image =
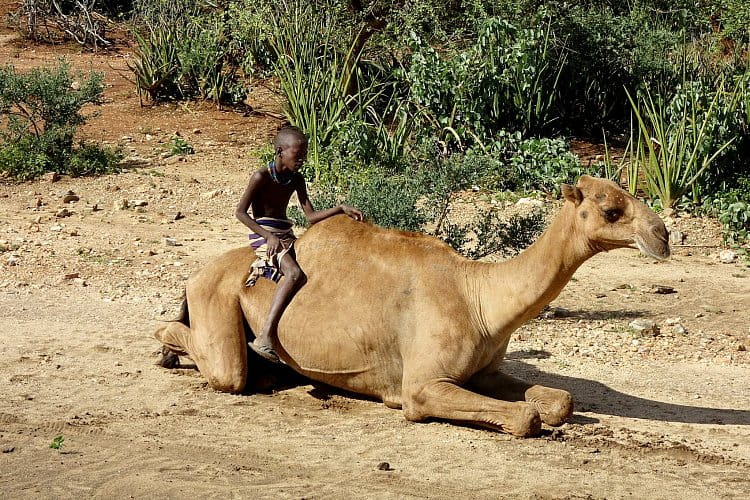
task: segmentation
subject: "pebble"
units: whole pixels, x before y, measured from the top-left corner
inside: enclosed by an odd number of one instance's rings
[[[541,200],[530,198],[520,198],[515,204],[517,207],[528,206],[536,208],[540,208],[544,206],[544,202]]]
[[[731,250],[722,250],[718,255],[720,262],[728,264],[735,262],[738,258],[737,253]]]
[[[66,208],[62,208],[55,213],[56,218],[63,218],[68,217],[72,215],[72,212],[70,211]]]
[[[43,178],[48,182],[52,183],[56,182],[60,180],[60,176],[58,173],[54,172],[50,172],[46,174],[45,174]]]
[[[14,266],[18,265],[20,260],[17,256],[13,255],[10,255],[7,260],[7,264],[10,266]]]
[[[676,293],[676,291],[673,287],[662,285],[652,285],[651,288],[651,292],[655,294],[671,294]]]
[[[686,235],[680,231],[673,229],[669,230],[669,245],[682,245],[686,238]]]
[[[678,323],[676,325],[675,323],[673,330],[675,334],[680,335],[686,335],[687,333],[687,329],[682,325]]]
[[[179,210],[178,213],[177,211],[173,217],[173,220],[177,221],[178,220],[185,218],[185,214],[184,216]]]
[[[377,469],[383,471],[390,471],[394,470],[390,465],[388,462],[381,462],[377,465]]]
[[[211,191],[201,194],[201,198],[206,199],[211,199],[215,198],[221,194],[222,194],[222,189],[218,189]]]
[[[629,328],[634,331],[643,335],[650,335],[655,336],[659,335],[660,331],[658,325],[654,321],[646,319],[639,318],[634,320],[629,323]]]
[[[166,238],[165,239],[165,245],[168,246],[180,246],[175,238],[168,237]]]
[[[76,202],[80,200],[80,197],[73,192],[72,191],[68,191],[63,197],[63,203],[71,203]]]
[[[136,207],[144,207],[148,205],[148,201],[144,200],[132,200],[129,202],[129,206]]]
[[[57,232],[61,231],[63,228],[63,226],[59,225],[54,225],[50,227],[50,231]]]

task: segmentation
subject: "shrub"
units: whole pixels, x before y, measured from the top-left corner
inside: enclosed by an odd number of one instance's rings
[[[78,148],[74,148],[74,137],[78,126],[84,123],[85,119],[79,110],[86,104],[99,104],[103,88],[103,74],[92,72],[86,77],[81,73],[71,73],[69,64],[61,60],[55,67],[34,69],[27,74],[19,74],[12,66],[0,67],[0,171],[18,180],[32,179],[48,171],[78,175],[103,172],[112,169],[119,158],[119,153],[92,145],[81,144]]]
[[[454,53],[442,54],[415,35],[412,46],[413,53],[404,77],[409,85],[409,99],[426,111],[432,127],[427,133],[437,133],[451,148],[461,149],[472,144],[480,144],[500,129],[518,130],[525,136],[541,133],[554,120],[552,105],[555,99],[558,77],[564,62],[564,57],[555,60],[552,55],[549,24],[541,24],[533,28],[521,29],[502,19],[490,18],[482,24],[475,43]]]

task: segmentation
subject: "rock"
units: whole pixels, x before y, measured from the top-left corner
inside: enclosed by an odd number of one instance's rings
[[[746,351],[747,349],[747,348],[744,343],[741,343],[737,344],[737,351],[742,352]]]
[[[655,336],[659,335],[660,331],[658,325],[654,321],[646,319],[640,318],[634,320],[629,323],[629,328],[635,332],[640,334],[644,336],[650,335]]]
[[[679,245],[683,244],[686,238],[685,234],[675,229],[671,229],[669,232],[669,245]]]
[[[166,238],[165,239],[165,245],[168,246],[180,246],[180,245],[175,238],[168,237]]]
[[[570,316],[570,311],[564,308],[558,307],[549,307],[539,315],[544,319],[551,319],[557,317],[565,317]]]
[[[180,220],[186,217],[179,211],[173,216],[173,220],[178,221],[176,220]]]
[[[62,208],[55,213],[56,218],[63,218],[68,217],[72,215],[72,212],[70,211],[66,208]]]
[[[377,465],[377,469],[383,471],[390,471],[394,470],[390,465],[388,462],[381,462]]]
[[[518,207],[527,206],[535,208],[540,208],[544,206],[544,202],[543,201],[531,198],[520,198],[514,205]]]
[[[7,260],[7,264],[10,266],[15,266],[19,264],[20,260],[17,255],[10,255]]]
[[[148,201],[144,200],[131,200],[129,203],[130,206],[135,207],[144,207],[148,205]]]
[[[115,203],[114,208],[116,210],[126,210],[129,208],[129,204],[128,200],[124,199],[121,200]]]
[[[221,194],[223,193],[222,189],[218,189],[211,191],[207,192],[200,195],[202,199],[211,199],[215,198]]]
[[[84,279],[80,278],[74,278],[73,281],[74,284],[84,287],[88,286],[88,284]]]
[[[666,318],[664,322],[666,326],[673,326],[681,322],[681,318],[677,317],[674,318]]]
[[[722,250],[718,255],[720,262],[728,264],[732,263],[736,261],[738,257],[737,253],[731,250]]]
[[[9,447],[5,447],[2,449],[2,453],[11,453],[15,451],[15,447],[11,446],[7,446]]]
[[[167,310],[163,305],[158,305],[154,310],[154,314],[158,316],[162,316],[162,315],[166,314]]]
[[[196,134],[201,134],[201,130],[197,128],[193,129],[192,133],[198,135]]]
[[[63,226],[59,225],[54,225],[50,227],[50,231],[57,232],[61,231],[63,228]]]
[[[675,334],[680,335],[686,335],[687,331],[685,327],[679,323],[678,323],[674,325],[673,330]]]
[[[66,280],[72,280],[78,278],[79,278],[79,273],[75,272],[76,273],[69,273],[64,275],[63,279]]]
[[[74,192],[70,191],[68,191],[63,197],[63,203],[71,203],[76,202],[80,200],[80,197],[75,194]]]
[[[60,180],[60,176],[58,173],[54,172],[50,172],[46,174],[43,177],[45,181],[52,183],[56,182]]]
[[[676,293],[676,291],[673,287],[662,285],[652,285],[651,288],[651,292],[657,294],[669,294]]]

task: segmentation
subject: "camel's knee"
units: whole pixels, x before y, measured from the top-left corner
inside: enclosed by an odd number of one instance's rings
[[[234,373],[235,374],[212,375],[208,377],[207,376],[209,385],[216,391],[234,394],[240,393],[244,390],[246,383],[246,374]]]
[[[574,408],[574,404],[572,396],[568,391],[540,386],[533,386],[526,391],[525,400],[533,405],[539,413],[544,423],[551,426],[559,426],[566,422],[568,418],[572,415]]]
[[[414,387],[408,389],[404,389],[402,396],[402,401],[401,405],[403,414],[406,420],[416,422],[424,421],[428,417],[430,416],[426,406],[427,399],[424,386]]]

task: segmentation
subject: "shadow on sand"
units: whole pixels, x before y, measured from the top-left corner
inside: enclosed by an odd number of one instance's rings
[[[572,377],[540,371],[534,366],[518,360],[525,358],[546,358],[550,356],[547,351],[520,351],[509,353],[503,366],[505,372],[528,382],[566,390],[573,395],[576,411],[592,412],[607,415],[681,423],[737,425],[750,425],[750,410],[715,408],[675,404],[652,400],[631,395],[615,390],[599,382],[582,378]],[[579,423],[586,423],[587,417],[577,414],[572,421]]]

